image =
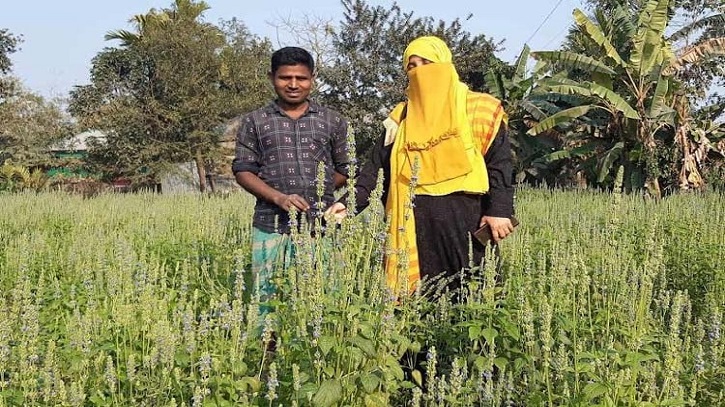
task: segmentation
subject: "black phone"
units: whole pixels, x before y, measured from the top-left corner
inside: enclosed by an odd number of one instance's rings
[[[485,247],[492,239],[492,235],[490,225],[484,224],[481,228],[477,229],[473,234],[475,238],[481,242]],[[519,222],[513,215],[510,219],[514,227],[518,226]]]

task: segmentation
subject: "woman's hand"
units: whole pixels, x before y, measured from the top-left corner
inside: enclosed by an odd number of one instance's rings
[[[490,226],[492,238],[495,244],[504,239],[514,231],[514,227],[510,219],[508,218],[486,216],[482,216],[479,226],[480,227],[486,224]]]
[[[348,214],[345,205],[339,202],[336,202],[328,208],[324,213],[325,218],[330,219],[328,218],[333,218],[335,222],[339,224]]]

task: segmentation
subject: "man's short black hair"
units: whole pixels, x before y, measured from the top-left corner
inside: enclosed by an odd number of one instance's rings
[[[299,47],[285,47],[273,52],[271,60],[271,71],[273,75],[279,68],[279,67],[287,65],[303,65],[308,67],[311,73],[314,73],[315,64],[312,55],[304,49]]]

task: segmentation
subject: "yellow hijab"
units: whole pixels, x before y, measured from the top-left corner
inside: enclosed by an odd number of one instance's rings
[[[409,82],[407,108],[402,104],[394,109],[390,117],[398,126],[391,156],[391,180],[386,206],[390,219],[390,245],[386,259],[386,279],[388,286],[397,294],[400,290],[409,291],[415,289],[420,277],[414,218],[411,203],[414,190],[421,186],[439,184],[471,173],[472,167],[467,157],[463,139],[472,139],[466,108],[467,86],[461,82],[452,61],[451,51],[443,41],[437,37],[428,36],[418,38],[410,43],[404,53],[403,66],[406,70],[410,57],[415,55],[433,62],[408,71]]]

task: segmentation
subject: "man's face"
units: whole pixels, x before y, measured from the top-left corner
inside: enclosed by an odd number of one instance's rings
[[[301,105],[305,102],[309,95],[312,87],[312,73],[308,67],[301,64],[295,65],[283,65],[278,68],[276,72],[270,74],[270,79],[276,93],[282,102],[287,105],[292,107]]]

